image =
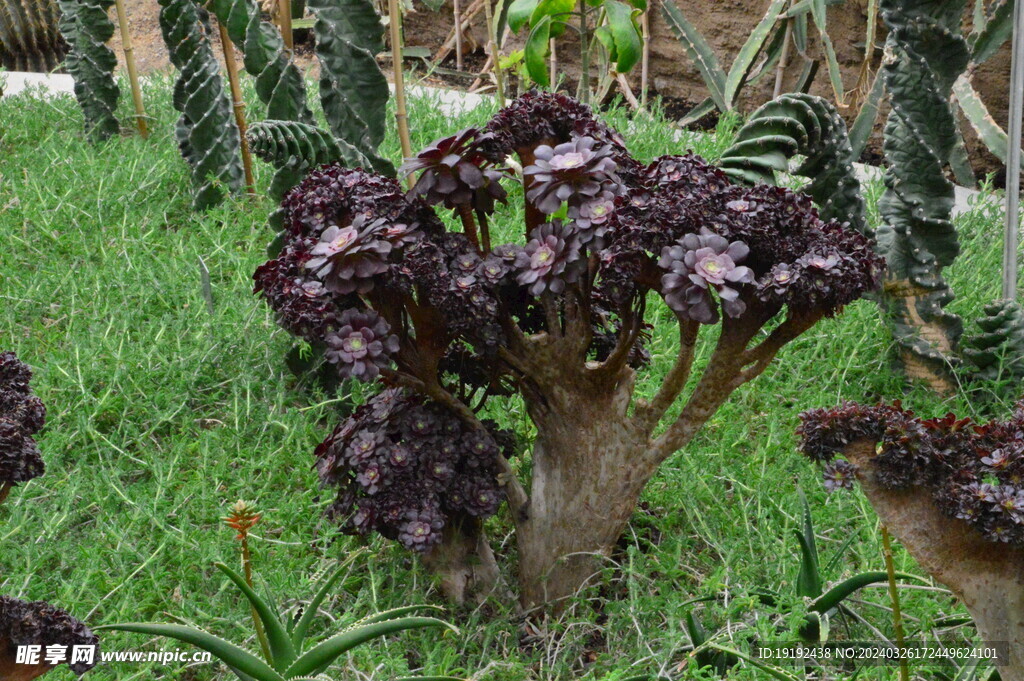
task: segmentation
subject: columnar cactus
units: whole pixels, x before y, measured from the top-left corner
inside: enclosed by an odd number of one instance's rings
[[[1019,385],[1024,379],[1024,310],[1021,305],[1013,301],[998,301],[985,307],[985,315],[975,321],[981,332],[965,337],[962,350],[965,359],[970,363],[976,376],[985,380],[1006,381]]]
[[[950,215],[954,204],[954,187],[944,172],[957,141],[957,124],[950,104],[951,86],[969,63],[969,47],[960,30],[966,0],[881,0],[881,14],[889,29],[883,74],[892,109],[885,126],[884,150],[887,160],[886,189],[878,204],[883,221],[876,238],[888,265],[884,302],[908,375],[929,381],[937,390],[946,391],[951,387],[948,374],[962,329],[961,319],[943,309],[954,296],[940,273],[959,253],[959,241]]]
[[[114,4],[112,0],[58,0],[61,13],[59,27],[70,48],[65,60],[65,67],[74,79],[74,92],[84,114],[86,132],[99,142],[119,132],[119,123],[115,116],[120,90],[114,79],[113,72],[117,65],[116,56],[106,44],[114,34],[115,27],[108,15],[109,8]]]
[[[193,207],[198,211],[220,202],[225,191],[238,192],[244,183],[240,154],[240,137],[229,100],[225,92],[219,66],[206,33],[205,11],[192,0],[159,0],[161,30],[173,64],[179,69],[179,75],[174,88],[173,105],[181,114],[176,127],[176,134],[182,154],[191,167],[194,192]]]
[[[59,31],[59,10],[56,0],[0,0],[0,66],[9,70],[47,72],[57,68],[63,60],[68,48]]]

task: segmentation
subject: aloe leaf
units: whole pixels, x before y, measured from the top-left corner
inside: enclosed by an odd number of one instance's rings
[[[812,9],[812,4],[816,0],[801,0],[794,4],[785,14],[786,17],[793,17],[806,16]],[[825,0],[825,4],[828,6],[842,4],[846,0]]]
[[[731,67],[725,82],[724,91],[725,100],[731,104],[735,102],[741,87],[752,67],[757,56],[763,48],[770,34],[780,15],[787,5],[788,0],[773,0],[765,14],[754,29],[738,53]]]
[[[732,109],[731,103],[725,95],[726,81],[727,77],[711,47],[697,29],[686,18],[673,0],[668,0],[662,4],[662,12],[670,28],[683,45],[691,59],[697,67],[717,107],[724,112]]]
[[[702,118],[716,110],[716,103],[710,96],[688,112],[678,121],[678,125],[682,127],[687,127],[695,123]]]
[[[109,630],[123,631],[170,638],[190,644],[210,653],[232,668],[259,681],[286,681],[283,676],[258,657],[235,645],[204,631],[183,625],[167,624],[126,623],[94,627],[96,631]]]
[[[993,56],[1012,35],[1013,29],[1013,20],[1014,0],[997,0],[989,12],[981,30],[972,33],[969,39],[971,51],[971,61],[975,64],[983,63]]]
[[[855,575],[836,585],[812,601],[809,609],[814,612],[824,613],[836,607],[844,600],[857,591],[871,584],[886,582],[888,578],[888,573],[884,571],[870,571]],[[907,573],[895,573],[898,578],[910,581],[923,581],[920,577]]]
[[[431,611],[438,613],[442,613],[446,611],[443,607],[426,604],[404,606],[379,612],[356,621],[350,628],[370,624],[389,621],[403,617],[416,612]]]
[[[800,495],[803,511],[802,515],[803,521],[802,531],[795,531],[801,550],[801,561],[796,586],[797,594],[802,597],[816,598],[822,594],[822,586],[819,561],[811,511],[805,495],[801,489]]]
[[[284,671],[295,660],[296,652],[291,640],[282,622],[277,618],[269,605],[248,585],[243,577],[223,563],[214,563],[239,589],[256,611],[266,631],[274,666],[279,671]]]
[[[987,148],[1002,162],[1006,164],[1008,149],[1008,135],[993,118],[979,95],[972,85],[965,73],[954,82],[953,89],[957,102],[961,110]]]
[[[610,36],[614,42],[615,52],[615,68],[618,73],[625,73],[629,71],[639,62],[642,52],[642,41],[634,20],[634,14],[639,11],[628,5],[618,0],[605,0],[604,4]]]
[[[543,86],[549,85],[549,74],[547,61],[550,45],[550,32],[551,20],[550,16],[544,16],[539,22],[532,27],[524,47],[524,57],[529,75],[535,82]]]
[[[885,82],[880,70],[875,76],[871,89],[850,129],[849,137],[854,159],[860,158],[869,140],[879,114],[880,103],[885,91]]]
[[[463,677],[437,676],[417,676],[415,677],[402,677],[394,681],[468,681]]]
[[[434,627],[448,628],[457,631],[455,627],[441,620],[427,617],[405,617],[351,628],[319,644],[298,658],[284,673],[287,678],[308,675],[330,663],[339,656],[357,646],[374,639],[407,630],[419,628]]]
[[[825,0],[811,0],[811,12],[813,20],[819,33],[826,59],[830,81],[837,106],[845,108],[845,93],[842,78],[833,44],[827,30],[826,4]]]
[[[300,650],[319,608],[342,574],[349,561],[344,562],[325,580],[304,611],[302,616],[292,631],[292,642],[296,650]]]

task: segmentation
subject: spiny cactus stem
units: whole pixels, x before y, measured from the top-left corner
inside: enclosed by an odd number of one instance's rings
[[[1008,144],[1006,200],[1006,221],[1005,225],[1002,294],[1003,299],[1010,301],[1016,300],[1017,286],[1017,264],[1021,154],[1022,118],[1024,114],[1024,2],[1017,2],[1014,11],[1013,53],[1012,57]]]
[[[149,135],[146,112],[144,107],[134,55],[130,30],[124,0],[115,0],[115,4],[122,41],[122,47],[128,72],[136,116],[137,127],[142,138],[147,139]]]
[[[246,135],[247,125],[244,110],[245,105],[239,82],[239,72],[232,41],[222,23],[218,21],[218,28],[226,65],[233,105],[234,116],[239,130],[241,157],[245,176],[246,192],[251,195],[255,196],[256,192],[250,151]]]
[[[905,639],[899,594],[897,587],[891,540],[887,527],[883,523],[881,531],[884,559],[888,575],[888,583],[889,593],[892,605],[894,627],[897,646],[901,651],[904,647]],[[901,657],[900,666],[900,681],[909,681],[909,668],[906,659]]]
[[[409,131],[404,84],[402,37],[402,15],[398,0],[388,0],[389,25],[390,31],[396,110],[396,125],[400,139],[403,157],[410,159],[413,155]],[[410,188],[412,187],[413,179],[411,175],[407,178]]]

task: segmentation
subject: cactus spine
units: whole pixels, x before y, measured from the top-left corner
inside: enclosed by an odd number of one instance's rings
[[[0,67],[16,71],[48,72],[58,68],[67,51],[67,46],[58,29],[59,13],[56,0],[0,0]]]

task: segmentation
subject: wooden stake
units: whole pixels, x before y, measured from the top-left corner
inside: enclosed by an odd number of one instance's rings
[[[292,15],[291,0],[279,0],[278,10],[279,12],[279,21],[280,29],[285,46],[290,54],[294,52],[294,41],[292,25]]]
[[[496,27],[494,22],[492,9],[490,4],[490,0],[484,0],[484,6],[486,26],[488,34],[489,60],[492,66],[495,82],[499,107],[505,107],[504,76],[500,61],[500,52],[497,43]]]
[[[149,135],[148,127],[133,51],[131,36],[126,12],[123,0],[115,0],[116,10],[121,33],[122,45],[129,77],[136,116],[137,127],[142,138],[147,139]]]
[[[555,39],[549,39],[549,46],[550,57],[549,64],[549,81],[551,89],[555,89],[557,84],[557,76],[558,64],[556,44]]]
[[[616,73],[616,80],[619,86],[620,90],[631,107],[635,110],[641,109],[641,104],[636,98],[633,92],[626,76],[624,73]]]
[[[245,177],[247,194],[256,195],[251,156],[246,136],[247,124],[244,112],[245,105],[240,88],[238,65],[235,57],[234,46],[224,26],[218,22],[218,26],[233,103],[234,116],[239,130],[241,155]]]
[[[453,0],[454,23],[455,35],[456,61],[456,70],[463,71],[463,33],[462,28],[460,0]]]
[[[411,144],[408,122],[404,83],[402,37],[402,15],[398,0],[388,0],[388,7],[392,57],[393,63],[393,76],[395,91],[396,115],[396,125],[404,158],[411,158],[413,154]],[[407,179],[411,188],[413,181],[411,175]]]
[[[435,54],[433,58],[434,62],[438,64],[444,61],[455,47],[455,28],[453,27],[442,45]],[[483,10],[484,0],[474,0],[466,9],[461,18],[461,29],[464,31],[468,29],[472,21],[479,12]]]
[[[641,30],[643,41],[641,68],[641,95],[639,103],[641,108],[646,108],[648,95],[649,84],[650,36],[650,22],[649,17],[655,0],[650,0],[647,10],[641,16]]]

